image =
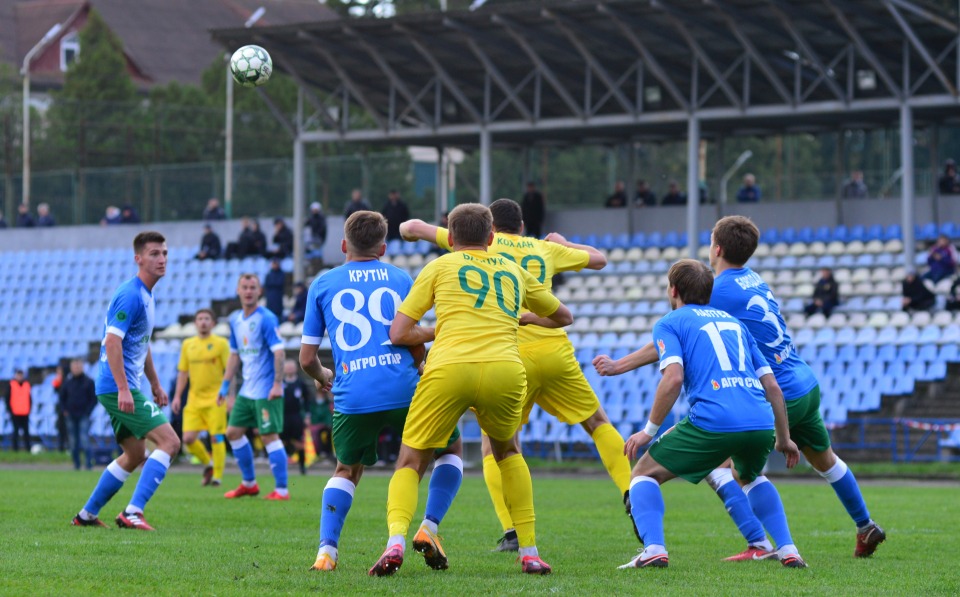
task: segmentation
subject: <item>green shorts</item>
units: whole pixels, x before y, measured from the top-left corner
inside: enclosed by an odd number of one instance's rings
[[[819,384],[807,394],[795,400],[786,401],[786,407],[790,429],[790,437],[799,448],[809,447],[816,452],[824,452],[831,446],[830,437],[822,418],[820,410],[821,398]]]
[[[134,413],[121,412],[118,405],[118,392],[97,395],[98,401],[102,404],[109,415],[116,439],[118,443],[130,436],[142,439],[155,428],[168,423],[167,419],[155,402],[138,390],[131,389],[134,405]]]
[[[370,466],[377,462],[377,448],[381,431],[389,426],[398,434],[402,435],[408,411],[407,407],[384,411],[359,414],[345,414],[335,411],[333,417],[332,443],[338,461],[349,466],[359,464]],[[459,428],[455,427],[448,441],[447,448],[460,437]],[[440,454],[444,449],[440,449],[435,452]]]
[[[685,418],[671,431],[661,436],[650,448],[648,453],[658,463],[675,475],[695,484],[699,482],[730,457],[741,480],[748,483],[760,476],[775,442],[774,429],[736,432],[712,432],[700,429]]]
[[[231,427],[250,428],[257,427],[261,436],[282,433],[284,424],[284,401],[282,397],[273,400],[261,399],[252,399],[238,395],[235,401],[234,406],[230,414],[228,424]]]

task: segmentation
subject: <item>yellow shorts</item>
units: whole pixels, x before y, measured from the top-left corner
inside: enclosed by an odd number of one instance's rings
[[[553,338],[519,345],[519,349],[526,373],[527,381],[527,392],[524,400],[522,424],[526,424],[534,403],[538,404],[548,413],[564,423],[572,425],[581,423],[593,415],[601,406],[598,398],[586,379],[575,356],[573,346],[568,339]]]
[[[189,401],[183,412],[183,420],[182,427],[185,432],[201,431],[206,430],[212,435],[223,434],[226,432],[227,424],[227,410],[225,402],[222,406],[198,407],[194,408]]]
[[[403,443],[417,450],[443,448],[447,446],[451,434],[464,412],[473,406],[481,428],[491,437],[503,441],[511,439],[520,425],[522,406],[526,386],[524,368],[520,363],[502,362],[480,363],[452,363],[431,368],[429,364],[417,387],[409,409],[403,434]]]

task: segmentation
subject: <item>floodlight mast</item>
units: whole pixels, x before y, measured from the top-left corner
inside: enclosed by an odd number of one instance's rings
[[[22,110],[22,194],[21,203],[29,206],[31,195],[31,150],[30,127],[30,88],[31,84],[30,71],[30,66],[35,55],[49,43],[62,30],[62,23],[57,23],[47,31],[40,41],[29,50],[24,58],[21,73],[23,77]]]
[[[228,218],[232,218],[233,172],[233,130],[234,112],[233,108],[234,100],[234,84],[230,62],[231,55],[227,54],[225,59],[227,60],[225,126],[224,208]],[[264,16],[266,9],[262,6],[254,11],[244,24],[244,28],[251,28]]]

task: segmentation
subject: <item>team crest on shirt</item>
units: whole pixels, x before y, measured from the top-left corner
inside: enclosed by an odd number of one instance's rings
[[[121,322],[126,320],[127,318],[127,314],[123,311],[119,311],[116,315],[116,319]]]
[[[711,385],[713,390],[716,391],[720,389],[721,385],[715,380],[711,380]]]
[[[665,354],[665,344],[663,340],[658,338],[657,342],[657,346],[659,353],[661,357]]]
[[[261,410],[262,419],[264,424],[268,424],[270,422],[269,411],[265,408]]]
[[[207,345],[207,349],[208,351],[213,349],[213,345],[214,344],[210,343]]]
[[[251,332],[255,331],[257,326],[257,322],[255,321],[250,321],[248,326],[250,331]]]

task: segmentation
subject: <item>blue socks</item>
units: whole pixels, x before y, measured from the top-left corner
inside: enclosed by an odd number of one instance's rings
[[[663,520],[665,509],[663,498],[658,482],[653,477],[639,476],[632,479],[629,493],[632,515],[637,530],[645,546],[657,545],[664,546],[664,539]]]
[[[749,545],[758,545],[765,541],[766,535],[760,520],[755,516],[748,500],[740,486],[735,482],[731,470],[726,468],[715,469],[706,479],[722,500],[728,513]]]
[[[463,474],[463,463],[461,458],[452,454],[446,454],[437,459],[430,479],[425,511],[425,519],[437,524],[441,522],[449,509],[461,485]]]
[[[327,483],[322,495],[322,508],[320,524],[320,547],[329,546],[337,549],[345,519],[352,505],[355,490],[355,486],[350,480],[340,477],[333,477]]]
[[[853,473],[841,459],[837,458],[836,464],[827,471],[819,473],[822,477],[830,483],[838,497],[851,517],[859,528],[866,526],[870,521],[870,515]]]
[[[276,489],[283,490],[287,489],[288,483],[288,457],[281,440],[277,439],[266,446],[269,461],[271,470],[275,479]]]
[[[142,513],[146,504],[151,498],[163,480],[170,465],[171,459],[168,454],[160,450],[154,450],[145,463],[127,511]]]
[[[771,537],[778,548],[793,544],[781,499],[776,489],[765,476],[759,476],[754,481],[743,488],[754,513]]]
[[[237,440],[230,441],[234,456],[241,471],[243,482],[252,483],[256,480],[254,468],[254,455],[253,450],[245,436],[242,436]]]
[[[84,511],[89,514],[91,518],[96,517],[101,509],[120,489],[130,474],[119,466],[115,460],[110,463],[102,474],[89,499],[84,507]]]

